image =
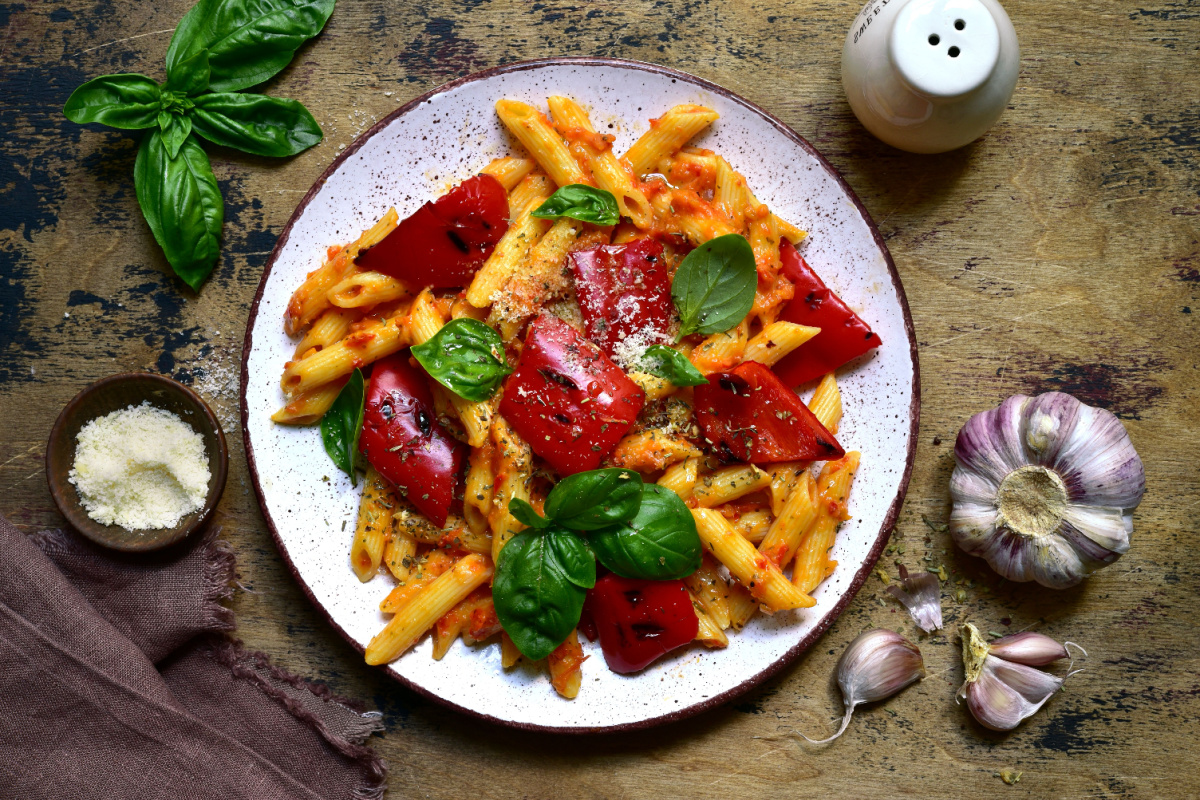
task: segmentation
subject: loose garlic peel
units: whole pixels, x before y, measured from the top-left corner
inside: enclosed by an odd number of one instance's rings
[[[1012,396],[997,408],[973,416],[961,430],[955,448],[956,467],[949,486],[954,505],[949,527],[956,542],[967,553],[985,558],[995,571],[1013,581],[1035,581],[1052,588],[1065,588],[1079,583],[1085,576],[1113,562],[1128,550],[1133,510],[1139,504],[1145,489],[1144,468],[1121,422],[1108,411],[1091,407],[1064,393],[1048,393],[1036,397]]]

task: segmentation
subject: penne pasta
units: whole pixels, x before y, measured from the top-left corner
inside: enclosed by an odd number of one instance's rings
[[[763,510],[759,511],[750,511],[740,515],[734,524],[737,531],[750,542],[757,544],[761,542],[767,534],[772,522],[772,516],[770,512]]]
[[[721,627],[717,623],[705,610],[694,595],[690,595],[695,613],[698,621],[698,628],[695,640],[709,647],[718,647],[722,648],[728,646],[728,638]]]
[[[737,326],[728,331],[711,335],[692,351],[690,359],[695,367],[703,374],[707,375],[725,370],[737,365],[742,360],[748,341],[748,324],[744,321]]]
[[[323,312],[309,328],[294,352],[294,359],[301,359],[311,351],[317,352],[338,342],[348,334],[353,323],[362,318],[362,311],[354,309],[330,308]]]
[[[553,687],[560,696],[573,700],[578,694],[582,679],[581,666],[587,657],[583,655],[576,630],[572,630],[565,640],[546,658]]]
[[[514,498],[519,498],[528,502],[530,497],[530,483],[532,476],[532,453],[528,444],[513,432],[503,417],[495,415],[490,435],[495,448],[495,459],[498,463],[492,509],[489,514],[489,521],[492,531],[492,559],[497,560],[505,543],[525,527],[508,511],[508,504]]]
[[[415,559],[417,548],[416,540],[393,523],[391,534],[385,546],[382,560],[389,572],[398,580],[403,582],[409,579]]]
[[[533,159],[517,157],[502,157],[493,160],[481,170],[481,174],[489,174],[498,179],[506,191],[510,192],[528,175],[536,168],[537,164]]]
[[[698,505],[703,508],[711,508],[731,501],[770,486],[770,475],[752,464],[727,467],[701,476],[693,491],[693,497]]]
[[[843,412],[841,393],[833,373],[828,373],[820,381],[812,398],[807,405],[820,422],[831,433],[836,434]]]
[[[771,511],[774,516],[778,516],[782,511],[785,503],[793,488],[806,472],[810,462],[800,461],[793,462],[782,462],[768,466],[767,472],[771,475]]]
[[[455,559],[442,550],[433,550],[418,559],[408,579],[399,583],[380,603],[379,608],[382,613],[394,613],[404,606],[424,588],[432,583],[435,579],[453,566]]]
[[[612,466],[626,468],[641,472],[655,472],[688,458],[701,456],[702,452],[682,436],[668,434],[658,430],[651,429],[627,435],[619,441],[610,458]]]
[[[675,464],[668,468],[658,481],[658,484],[672,490],[685,501],[691,499],[698,479],[700,458],[693,457]]]
[[[760,553],[745,538],[741,537],[724,516],[712,509],[696,508],[692,511],[702,543],[763,606],[773,612],[813,606],[815,602],[797,586],[793,585],[772,562]]]
[[[645,392],[647,401],[659,400],[674,394],[679,388],[666,379],[647,373],[639,372],[628,373],[629,378]]]
[[[491,538],[489,533],[478,534],[471,530],[464,519],[453,515],[448,515],[444,528],[439,528],[418,512],[402,503],[394,516],[395,530],[404,533],[418,543],[446,550],[478,553],[487,555],[491,553]]]
[[[798,347],[819,333],[821,328],[806,326],[784,321],[778,321],[767,325],[747,343],[742,357],[744,361],[755,361],[770,367],[776,364]]]
[[[659,118],[651,121],[649,130],[641,136],[624,156],[634,175],[639,176],[646,174],[661,160],[672,155],[685,144],[714,122],[719,116],[715,111],[698,105],[685,104],[675,106]]]
[[[471,554],[459,560],[452,569],[438,577],[401,608],[382,630],[368,644],[365,656],[367,664],[376,665],[388,663],[396,659],[408,649],[446,613],[492,577],[494,571],[490,561],[483,555]]]
[[[628,165],[617,158],[611,148],[611,137],[602,137],[596,133],[586,112],[574,101],[566,97],[552,96],[548,101],[552,116],[560,133],[581,151],[586,167],[591,173],[597,186],[613,194],[621,216],[629,218],[640,230],[649,230],[653,224],[653,212],[643,192],[634,185],[633,175]]]
[[[759,551],[769,558],[781,569],[785,569],[791,561],[817,514],[817,492],[812,476],[806,471],[788,496],[779,514],[759,546]]]
[[[854,474],[859,464],[860,455],[856,452],[849,452],[840,460],[826,463],[817,482],[819,493],[817,516],[805,536],[797,553],[792,578],[793,584],[803,592],[810,593],[827,577],[832,567],[828,554],[834,543],[838,525],[846,518],[846,502]]]
[[[275,423],[301,426],[313,424],[319,421],[332,405],[349,378],[344,377],[295,396],[281,409],[270,417]]]
[[[716,563],[709,554],[705,554],[700,567],[691,575],[684,578],[684,582],[695,601],[699,603],[708,615],[716,623],[721,631],[730,627],[728,599],[730,595],[728,581],[721,575]]]
[[[373,467],[369,467],[366,474],[351,552],[351,564],[360,581],[365,582],[371,580],[377,573],[392,526],[392,515],[396,506],[396,500],[389,484]]]
[[[539,165],[559,187],[573,184],[589,184],[593,182],[572,156],[567,147],[545,116],[531,106],[515,100],[503,99],[496,103],[496,112],[505,126],[533,157]]]
[[[306,279],[292,295],[285,313],[285,331],[292,336],[300,335],[329,305],[327,292],[354,270],[354,259],[359,253],[382,240],[398,225],[399,218],[395,209],[391,208],[374,226],[362,234],[357,241],[336,250],[331,250],[322,266],[308,275]]]
[[[376,272],[355,272],[337,283],[327,293],[327,298],[330,304],[336,307],[347,309],[374,306],[378,304],[411,297],[411,293],[403,283],[389,276]]]
[[[401,314],[387,320],[371,324],[358,331],[351,333],[335,344],[298,361],[287,362],[281,384],[286,396],[292,397],[348,375],[356,368],[361,367],[409,346],[409,331],[404,322],[407,314]]]
[[[744,177],[735,171],[725,159],[718,156],[715,160],[715,181],[713,202],[714,206],[728,218],[731,228],[736,231],[741,231],[744,227],[744,213],[748,190]]]
[[[516,213],[508,229],[484,264],[477,272],[466,292],[466,299],[477,308],[486,308],[527,259],[532,249],[551,226],[551,222],[530,216],[531,212],[553,192],[545,182],[533,183],[526,200]]]
[[[774,224],[777,231],[781,237],[789,240],[792,244],[797,245],[807,237],[807,232],[775,215],[773,215]]]

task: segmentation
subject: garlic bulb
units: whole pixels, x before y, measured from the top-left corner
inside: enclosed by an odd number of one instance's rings
[[[961,632],[966,679],[957,696],[966,699],[971,714],[985,727],[999,731],[1011,730],[1038,710],[1062,685],[1065,679],[1035,668],[1069,656],[1067,647],[1042,634],[1026,632],[1000,638],[988,644],[973,624],[965,623]],[[1073,642],[1066,645],[1077,647]]]
[[[1085,405],[1070,395],[1055,392],[1032,397],[1017,395],[1005,400],[998,408],[974,415],[960,431],[955,447],[956,466],[949,485],[954,505],[949,526],[956,543],[967,553],[985,558],[995,571],[1012,581],[1035,581],[1050,588],[1064,588],[1075,585],[1092,572],[1113,562],[1129,548],[1133,509],[1140,503],[1145,487],[1144,468],[1121,422],[1111,412]]]
[[[856,705],[886,699],[925,675],[922,657],[918,648],[899,634],[886,629],[873,629],[860,634],[847,648],[839,660],[836,672],[838,684],[843,696],[845,711],[841,726],[833,736],[817,741],[800,734],[812,744],[823,744],[838,738],[847,728]]]
[[[915,622],[927,634],[943,627],[942,614],[940,600],[940,584],[937,576],[928,572],[923,572],[911,577],[904,565],[898,565],[903,590],[899,586],[889,585],[885,589],[904,605]]]

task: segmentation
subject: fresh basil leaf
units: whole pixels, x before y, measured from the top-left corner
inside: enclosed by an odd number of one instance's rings
[[[161,113],[159,123],[164,145],[167,151],[168,157],[172,159],[176,158],[184,142],[192,131],[192,120],[182,114],[168,114],[164,124]]]
[[[482,322],[464,316],[449,322],[425,343],[411,347],[411,353],[432,377],[448,389],[464,399],[479,402],[489,399],[504,378],[513,371],[507,365],[502,339],[494,329]]]
[[[197,290],[211,272],[219,256],[219,240],[223,219],[223,204],[219,188],[207,157],[193,137],[184,140],[175,158],[170,157],[161,131],[156,130],[144,137],[138,152],[134,169],[135,187],[139,204],[153,234],[174,270],[188,285]]]
[[[690,252],[679,265],[672,283],[672,296],[681,318],[681,327],[677,340],[691,333],[710,334],[726,331],[741,322],[752,309],[757,286],[757,274],[753,252],[747,239],[739,234],[729,234],[709,240]]]
[[[328,455],[341,470],[349,475],[353,486],[357,486],[357,474],[355,463],[363,421],[365,398],[365,383],[361,369],[355,369],[346,385],[342,388],[334,402],[322,417],[320,427],[323,444]]]
[[[178,64],[170,74],[165,88],[184,96],[197,95],[208,90],[211,77],[211,70],[208,51],[200,50]]]
[[[156,126],[160,104],[161,89],[155,81],[141,74],[118,74],[99,77],[85,83],[74,90],[63,108],[65,116],[71,121],[82,124],[99,123],[121,129],[141,129]]]
[[[200,0],[183,18],[174,32],[166,56],[168,77],[173,79],[187,61],[201,51],[206,51],[211,72],[209,87],[214,92],[238,91],[261,83],[282,70],[292,59],[295,51],[308,39],[319,33],[334,10],[334,0]]]
[[[302,103],[297,101],[254,94],[210,93],[194,98],[194,109],[192,115],[196,132],[213,143],[238,149],[252,154],[274,157],[282,157],[294,155],[320,142],[323,136],[321,128]]]
[[[619,208],[613,193],[584,184],[571,184],[558,189],[533,212],[532,216],[545,219],[557,219],[566,217],[603,226],[616,225],[619,221]]]
[[[691,511],[673,490],[655,484],[644,484],[640,510],[630,522],[589,532],[588,539],[597,558],[606,568],[623,577],[638,579],[669,580],[686,577],[699,568],[702,556],[702,547]]]
[[[546,530],[545,537],[558,562],[562,565],[569,581],[576,586],[585,590],[594,587],[597,578],[595,555],[586,541],[577,534],[564,528],[554,526]]]
[[[544,659],[565,639],[578,624],[589,580],[579,546],[564,537],[579,539],[563,529],[552,528],[545,532],[529,530],[517,534],[504,545],[498,557],[492,590],[496,614],[503,628],[524,656],[532,660]],[[594,584],[595,560],[591,564],[591,583]]]
[[[704,376],[682,352],[665,345],[654,345],[646,349],[640,365],[644,371],[669,381],[679,387],[707,384],[707,380]]]
[[[528,502],[520,498],[512,498],[509,502],[508,509],[511,514],[520,522],[532,528],[541,529],[551,526],[551,522],[540,515],[537,512]]]
[[[642,477],[637,473],[627,469],[609,468],[576,473],[561,480],[553,489],[547,498],[544,508],[547,517],[565,527],[575,530],[587,531],[630,520],[637,513],[642,500]]]

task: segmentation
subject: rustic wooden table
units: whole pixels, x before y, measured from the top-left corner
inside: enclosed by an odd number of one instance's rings
[[[842,39],[859,6],[853,2],[698,0],[595,2],[484,0],[416,4],[342,0],[326,30],[267,88],[304,101],[326,130],[325,142],[291,161],[268,161],[209,147],[226,202],[224,253],[213,280],[196,296],[172,278],[137,209],[131,178],[136,139],[121,132],[69,124],[59,112],[71,89],[97,74],[138,70],[159,79],[170,31],[190,1],[41,0],[0,6],[0,390],[6,421],[0,441],[0,510],[28,532],[60,524],[42,476],[45,439],[59,408],[87,382],[124,369],[162,372],[191,383],[217,408],[233,444],[232,470],[218,520],[237,552],[244,586],[235,603],[243,639],[294,672],[319,677],[339,693],[373,700],[384,711],[388,733],[374,742],[391,766],[390,797],[869,796],[1185,797],[1200,794],[1193,752],[1200,726],[1195,629],[1200,572],[1194,561],[1200,445],[1200,112],[1200,5],[1194,0],[1151,0],[1148,9],[1122,0],[1008,0],[1022,46],[1021,79],[1007,114],[983,140],[946,156],[918,157],[892,150],[867,135],[848,109],[838,77]],[[556,54],[620,56],[670,65],[715,81],[772,111],[818,147],[843,174],[878,222],[907,288],[921,349],[923,417],[915,472],[896,534],[911,566],[927,555],[952,575],[944,595],[947,632],[921,638],[874,576],[820,645],[770,684],[721,709],[657,731],[598,738],[550,737],[493,728],[447,711],[369,670],[307,603],[283,566],[258,511],[241,450],[237,406],[238,363],[247,311],[268,253],[294,205],[343,144],[401,103],[447,80],[486,66]],[[944,530],[954,435],[968,416],[1013,393],[1065,390],[1122,417],[1147,465],[1148,489],[1128,556],[1076,589],[1061,593],[999,582],[981,562],[956,552]],[[970,618],[997,632],[1035,627],[1089,648],[1089,664],[1034,718],[1008,736],[984,732],[952,698],[962,678],[956,623]],[[793,730],[821,733],[841,705],[830,677],[838,654],[859,631],[879,624],[919,639],[930,672],[928,678],[893,701],[861,711],[846,737],[824,750],[803,744]],[[1016,786],[1001,782],[1002,769],[1024,773]],[[965,602],[951,591],[969,579]]]

